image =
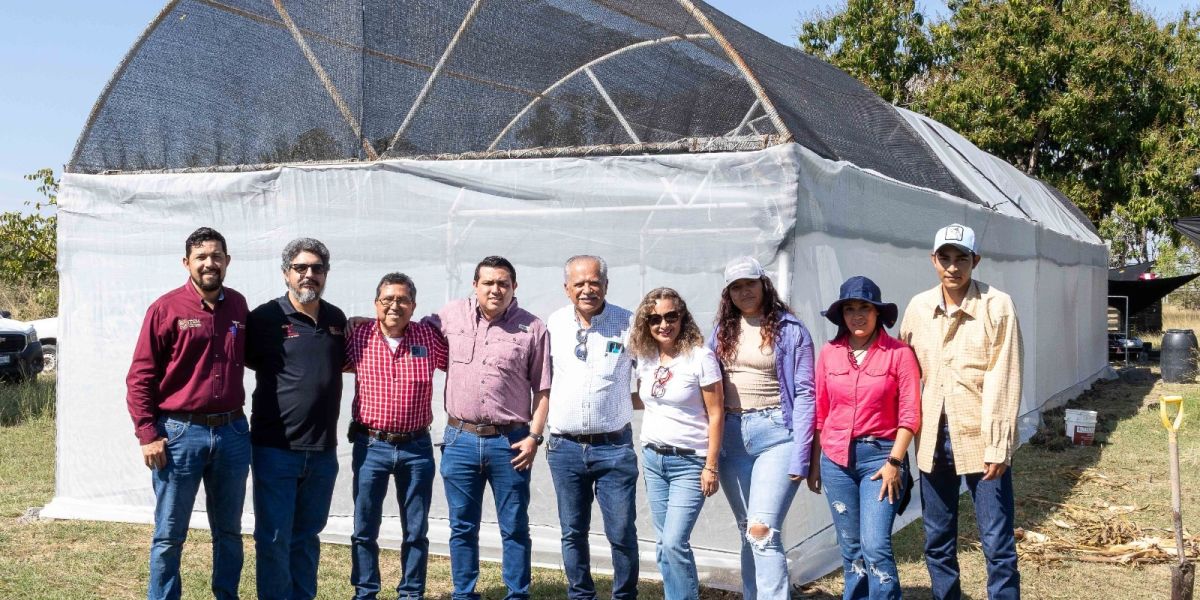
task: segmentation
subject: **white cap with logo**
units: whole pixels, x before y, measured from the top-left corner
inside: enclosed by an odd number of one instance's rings
[[[955,223],[942,228],[936,233],[933,249],[934,252],[946,245],[952,245],[967,253],[976,254],[976,249],[975,232],[969,227]]]
[[[744,256],[731,260],[727,265],[724,272],[724,276],[726,285],[731,283],[740,279],[758,279],[765,276],[765,272],[758,261],[752,257]]]

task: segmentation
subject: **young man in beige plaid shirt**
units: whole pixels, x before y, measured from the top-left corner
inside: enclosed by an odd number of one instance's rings
[[[1017,599],[1020,595],[1014,527],[1014,501],[1010,465],[1015,442],[1016,425],[1021,395],[1022,361],[1021,336],[1013,302],[1008,295],[971,277],[979,262],[973,229],[954,223],[937,231],[931,259],[940,284],[910,300],[901,325],[900,337],[912,346],[922,369],[922,421],[917,446],[925,536],[925,554],[935,600],[958,600],[961,596],[957,557],[958,499],[961,482],[964,477],[974,505],[988,572],[988,597],[993,600]]]

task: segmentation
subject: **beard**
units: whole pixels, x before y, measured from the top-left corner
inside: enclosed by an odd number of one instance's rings
[[[304,287],[301,285],[293,286],[289,284],[288,287],[294,298],[301,304],[307,304],[316,301],[321,297],[322,291],[320,288],[312,287]],[[302,280],[301,284],[306,283]]]
[[[211,270],[200,273],[199,278],[193,277],[192,281],[199,289],[205,292],[211,292],[221,289],[223,282],[223,273],[218,270]],[[205,275],[215,275],[215,277],[205,281]]]

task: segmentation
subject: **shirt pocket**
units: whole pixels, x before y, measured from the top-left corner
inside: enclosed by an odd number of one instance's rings
[[[223,331],[224,347],[225,354],[229,361],[235,366],[241,366],[244,361],[245,348],[246,340],[245,329],[237,323],[231,323],[228,328]]]
[[[472,361],[475,347],[475,341],[474,337],[463,332],[451,332],[446,337],[448,346],[450,362],[459,363],[469,363]]]
[[[502,336],[493,341],[496,365],[499,369],[524,374],[528,355],[528,351],[522,338],[513,336]]]
[[[864,380],[860,382],[860,385],[875,385],[895,380],[895,376],[888,367],[887,361],[877,360],[871,364],[867,365],[862,374]]]

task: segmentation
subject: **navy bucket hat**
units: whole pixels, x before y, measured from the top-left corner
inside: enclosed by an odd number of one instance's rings
[[[822,315],[840,328],[845,326],[842,311],[842,306],[845,302],[853,300],[865,301],[875,306],[879,313],[879,322],[890,329],[895,323],[898,316],[898,308],[896,304],[882,302],[880,288],[869,278],[862,276],[855,276],[848,279],[841,285],[838,300],[832,303],[827,310],[823,311]]]

